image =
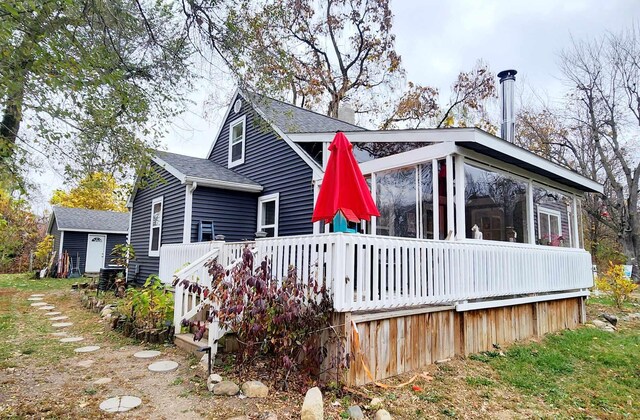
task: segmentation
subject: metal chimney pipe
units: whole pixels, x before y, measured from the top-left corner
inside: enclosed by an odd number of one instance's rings
[[[515,135],[514,99],[514,90],[516,70],[505,70],[498,73],[501,86],[502,113],[501,128],[501,137],[505,140],[513,143]]]

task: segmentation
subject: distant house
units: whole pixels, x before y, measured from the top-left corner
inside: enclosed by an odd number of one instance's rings
[[[96,273],[111,264],[111,251],[116,244],[123,244],[127,242],[129,219],[129,214],[123,212],[103,211],[61,207],[55,206],[49,222],[47,233],[54,236],[54,249],[58,260],[66,251],[71,258],[74,267],[78,265],[81,273]]]

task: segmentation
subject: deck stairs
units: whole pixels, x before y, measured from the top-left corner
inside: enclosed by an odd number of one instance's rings
[[[183,285],[181,280],[187,280],[190,284],[196,284],[203,288],[211,288],[211,280],[206,264],[216,258],[225,268],[225,272],[229,273],[236,266],[242,262],[242,253],[246,244],[233,244],[229,246],[222,245],[213,249],[175,273],[174,278],[178,279],[174,292],[174,326],[175,330],[174,343],[177,347],[200,358],[203,353],[198,351],[205,347],[210,347],[212,362],[218,350],[217,340],[223,337],[226,331],[220,328],[216,319],[212,322],[206,321],[212,308],[215,308],[217,304],[214,293],[210,293],[205,299],[203,291],[198,292]],[[202,339],[198,341],[194,340],[194,328],[187,332],[182,332],[182,326],[183,320],[203,323],[206,329]],[[255,248],[250,248],[252,252],[256,252]]]

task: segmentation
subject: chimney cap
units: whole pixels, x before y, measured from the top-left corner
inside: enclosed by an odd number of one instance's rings
[[[517,73],[517,71],[513,69],[508,69],[510,70],[504,70],[498,73],[497,75],[500,79],[501,83],[506,80],[515,80],[515,76]]]

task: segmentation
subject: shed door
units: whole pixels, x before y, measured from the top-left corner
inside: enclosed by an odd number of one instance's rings
[[[106,235],[99,235],[89,234],[88,237],[87,253],[86,260],[85,272],[99,272],[102,267],[103,269],[106,247]]]

